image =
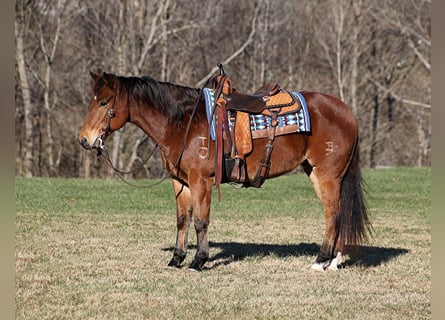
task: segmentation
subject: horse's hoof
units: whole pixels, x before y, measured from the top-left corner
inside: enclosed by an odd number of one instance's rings
[[[173,269],[180,269],[181,267],[180,265],[176,265],[176,264],[169,263],[167,266],[168,268]]]
[[[313,265],[312,263],[311,269],[319,272],[324,272],[325,267],[324,269],[323,264],[319,263],[314,263]]]
[[[338,266],[343,262],[343,260],[341,252],[338,252],[336,258],[332,259],[331,263],[330,264],[328,267],[328,269],[332,271],[336,271],[338,270]]]
[[[316,262],[310,268],[316,271],[323,272],[327,269],[332,271],[336,271],[338,270],[338,266],[342,264],[343,262],[343,258],[341,252],[338,252],[336,257],[334,259],[323,262],[320,263]]]
[[[203,270],[201,269],[199,269],[193,268],[189,266],[188,270],[192,272],[199,272]]]
[[[189,270],[192,271],[202,271],[204,263],[195,261],[193,261],[189,266]]]
[[[338,269],[337,264],[333,261],[336,259],[333,259],[333,260],[329,266],[327,268],[328,270],[333,271],[337,271]]]
[[[176,248],[172,258],[168,264],[168,267],[176,268],[180,268],[182,267],[181,265],[183,261],[184,261],[186,257],[186,253],[180,250],[176,250]]]
[[[207,260],[208,259],[197,259],[195,258],[189,266],[189,270],[198,271],[202,271],[204,265]]]
[[[170,262],[169,262],[167,266],[171,268],[181,268],[181,261],[180,261],[174,257],[175,258],[172,258]]]
[[[189,271],[199,272],[202,271],[202,267],[200,266],[195,266],[191,264],[189,267]]]

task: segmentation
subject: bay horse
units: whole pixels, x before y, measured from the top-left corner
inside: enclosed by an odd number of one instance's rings
[[[93,94],[85,121],[79,133],[79,142],[86,149],[101,149],[106,137],[129,122],[143,130],[159,147],[163,163],[171,177],[176,200],[177,232],[173,256],[167,266],[181,268],[187,253],[189,226],[193,220],[197,238],[196,255],[188,268],[201,271],[209,256],[208,234],[212,188],[215,182],[215,141],[207,141],[209,126],[202,89],[187,87],[146,77],[127,77],[107,73],[99,74],[90,72],[94,81]],[[371,224],[364,201],[361,171],[359,164],[359,138],[357,121],[348,106],[336,97],[316,92],[301,92],[306,101],[311,119],[311,132],[277,136],[272,155],[268,178],[273,178],[289,172],[301,165],[313,184],[314,189],[324,208],[325,231],[320,250],[312,267],[316,270],[335,269],[341,262],[341,253],[350,248],[355,248],[366,240],[371,232]],[[253,152],[246,158],[247,173],[250,178],[255,175],[267,138],[254,139]],[[207,147],[208,156],[202,157],[201,150]]]

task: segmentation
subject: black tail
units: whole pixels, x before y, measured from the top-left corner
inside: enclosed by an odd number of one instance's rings
[[[337,221],[336,225],[338,238],[338,244],[341,249],[346,245],[354,247],[368,241],[368,235],[372,235],[372,227],[364,199],[363,192],[363,188],[364,182],[361,175],[361,170],[359,164],[360,156],[359,143],[357,139],[351,160],[342,181],[340,201],[340,209],[337,217]]]

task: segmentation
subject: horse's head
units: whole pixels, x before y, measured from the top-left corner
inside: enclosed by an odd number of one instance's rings
[[[89,72],[94,80],[94,95],[91,100],[88,112],[84,123],[79,135],[79,143],[86,149],[104,149],[103,140],[114,131],[119,129],[127,122],[129,115],[129,111],[126,99],[119,98],[120,86],[118,77],[114,75],[105,73],[101,75]]]

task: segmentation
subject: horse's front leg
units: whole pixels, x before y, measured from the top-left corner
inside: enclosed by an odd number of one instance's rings
[[[213,179],[199,177],[195,179],[191,179],[190,183],[194,218],[194,222],[197,238],[197,251],[194,259],[190,265],[189,268],[193,270],[201,271],[205,263],[209,257],[208,226],[209,226],[210,208]]]
[[[173,186],[175,194],[176,199],[177,215],[177,230],[176,243],[172,259],[167,266],[179,268],[187,255],[188,234],[190,223],[193,213],[193,209],[190,190],[187,186],[178,181],[173,179]]]

